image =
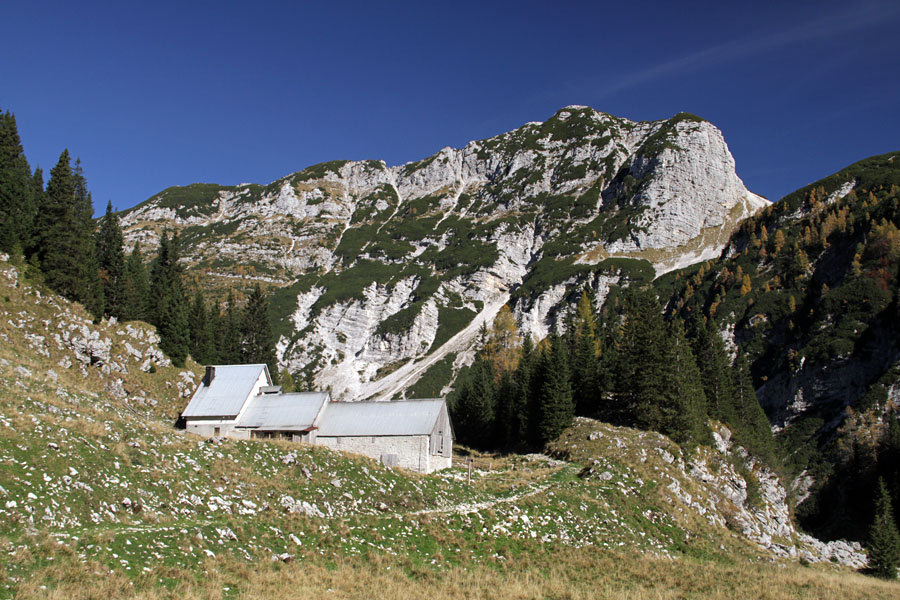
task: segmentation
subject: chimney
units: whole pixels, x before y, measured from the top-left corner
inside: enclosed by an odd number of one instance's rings
[[[208,387],[211,383],[215,377],[215,366],[206,366],[206,371],[203,383]]]

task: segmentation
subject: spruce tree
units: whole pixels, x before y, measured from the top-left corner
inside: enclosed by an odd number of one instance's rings
[[[739,348],[733,365],[734,381],[734,421],[729,423],[734,431],[738,442],[743,445],[751,452],[772,466],[777,462],[776,444],[771,429],[771,425],[760,404],[754,388],[749,361],[745,353]]]
[[[516,417],[515,413],[518,388],[514,376],[514,372],[506,371],[501,374],[496,386],[494,416],[495,431],[493,444],[495,448],[509,449],[515,447],[518,443],[516,428]]]
[[[233,364],[241,362],[240,349],[240,316],[236,305],[236,301],[233,290],[229,290],[225,308],[216,322],[218,330],[216,337],[217,343],[217,360],[219,364]]]
[[[670,322],[669,333],[673,354],[672,366],[674,367],[673,390],[674,411],[669,422],[664,425],[665,431],[678,443],[706,443],[710,441],[710,434],[707,416],[707,402],[701,379],[701,375],[685,333],[683,323],[680,319],[676,318]]]
[[[15,117],[10,112],[0,113],[0,251],[5,252],[23,251],[28,244],[36,210],[33,191],[31,170],[26,159],[17,128]]]
[[[100,272],[106,314],[121,318],[125,312],[125,290],[126,278],[125,259],[123,247],[124,240],[118,219],[112,208],[111,202],[108,203],[105,215],[101,218],[95,238],[96,259]]]
[[[521,356],[513,378],[513,383],[515,384],[514,395],[511,400],[510,417],[511,418],[509,443],[512,448],[529,448],[537,445],[534,438],[531,434],[532,424],[536,422],[536,412],[533,407],[537,404],[533,400],[535,386],[534,377],[537,355],[530,335],[525,335],[522,346]]]
[[[881,474],[885,479],[887,489],[891,497],[894,513],[895,523],[900,522],[900,422],[896,408],[892,408],[885,416],[887,423],[887,430],[880,445],[878,456],[878,467]]]
[[[122,289],[122,318],[132,320],[150,320],[149,309],[150,302],[149,297],[150,290],[148,273],[139,247],[136,243],[125,264],[124,277]]]
[[[73,298],[79,286],[76,280],[78,269],[75,237],[76,231],[74,227],[75,215],[74,203],[75,187],[68,150],[64,150],[56,166],[51,170],[46,192],[45,203],[38,216],[39,228],[39,257],[46,282],[58,292],[67,297]]]
[[[599,399],[600,395],[598,383],[600,344],[598,338],[596,322],[594,316],[593,305],[590,295],[584,291],[576,308],[572,323],[571,341],[570,345],[572,358],[572,380],[573,396],[577,414],[587,416],[594,416],[599,408]]]
[[[598,329],[598,339],[599,353],[598,366],[595,376],[595,384],[597,397],[596,401],[595,416],[610,422],[617,422],[622,421],[621,410],[614,393],[620,353],[621,337],[622,332],[619,326],[619,315],[609,307],[604,307]]]
[[[278,375],[274,336],[269,322],[268,309],[268,302],[258,283],[251,293],[242,314],[240,332],[240,351],[242,363],[251,364],[263,363],[267,364],[273,381],[277,381]]]
[[[878,493],[873,521],[869,531],[869,541],[867,550],[869,569],[876,576],[889,579],[896,579],[898,566],[900,566],[900,538],[893,515],[893,510],[888,492],[883,479],[879,478],[878,485]]]
[[[189,321],[190,333],[190,353],[195,362],[206,365],[212,364],[214,360],[213,333],[213,317],[207,309],[205,301],[199,288],[195,293],[190,309]]]
[[[26,253],[29,257],[36,256],[39,240],[37,227],[38,223],[38,214],[43,210],[46,205],[46,196],[44,185],[43,171],[40,167],[36,167],[32,176],[30,184],[33,206],[33,213],[29,224],[29,228],[24,232],[22,242],[23,247]]]
[[[73,174],[75,189],[74,207],[75,215],[75,226],[79,229],[78,234],[80,256],[84,258],[79,265],[79,278],[82,283],[79,299],[92,314],[98,319],[105,315],[105,296],[100,274],[100,269],[95,247],[95,233],[96,225],[93,219],[93,207],[91,194],[88,189],[87,182],[80,159],[76,158]]]
[[[167,232],[163,232],[160,241],[158,254],[151,270],[150,293],[150,320],[156,326],[161,339],[160,347],[169,357],[176,366],[183,366],[190,349],[190,333],[187,300],[184,293],[182,278],[182,268],[179,263],[179,249],[177,234],[169,238]]]
[[[615,395],[620,408],[625,410],[625,421],[640,427],[661,431],[671,409],[671,358],[670,347],[661,308],[655,296],[647,292],[630,292],[626,302],[626,312],[619,358],[615,371]]]
[[[735,404],[733,378],[731,366],[722,338],[716,332],[712,324],[701,321],[694,323],[692,343],[697,364],[700,370],[702,384],[707,402],[710,416],[726,424],[732,423],[736,417],[734,408]]]
[[[551,337],[550,346],[546,352],[546,358],[543,362],[542,377],[539,399],[538,424],[538,441],[542,446],[554,440],[568,427],[572,424],[575,414],[575,409],[570,381],[571,376],[566,346],[562,338],[555,335]]]
[[[666,326],[660,305],[655,295],[649,292],[631,292],[627,303],[626,320],[616,373],[615,393],[621,404],[628,409],[627,418],[640,428],[655,430],[670,436],[679,443],[695,443],[704,441],[708,430],[705,419],[705,400],[697,367],[679,321],[671,328]]]
[[[99,284],[99,275],[93,249],[93,222],[91,217],[90,200],[83,174],[79,171],[77,177],[70,164],[69,151],[64,150],[52,171],[47,186],[44,205],[37,218],[38,257],[47,283],[52,288],[68,298],[82,302],[96,317],[102,315],[102,291]]]
[[[494,375],[490,364],[482,358],[477,357],[461,385],[453,405],[452,417],[456,433],[462,443],[478,448],[486,449],[494,447]]]

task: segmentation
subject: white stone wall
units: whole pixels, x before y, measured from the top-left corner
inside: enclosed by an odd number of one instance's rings
[[[186,423],[186,430],[190,433],[206,437],[215,437],[215,428],[219,427],[219,436],[225,436],[238,439],[249,439],[249,431],[245,430],[236,430],[234,427],[235,420],[206,420],[188,419]]]
[[[429,436],[387,436],[317,437],[317,444],[334,449],[361,454],[379,460],[383,454],[396,454],[399,461],[397,466],[418,472],[427,473],[435,470],[436,459],[447,460],[443,457],[430,455],[429,448]]]
[[[429,455],[429,472],[436,471],[452,467],[452,456],[433,455]]]

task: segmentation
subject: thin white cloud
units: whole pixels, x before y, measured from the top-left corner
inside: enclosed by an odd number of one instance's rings
[[[900,15],[900,5],[893,2],[859,3],[852,8],[811,20],[789,28],[737,39],[676,58],[632,73],[610,83],[599,90],[599,96],[604,97],[651,81],[697,71],[770,51],[790,45],[845,35],[887,21]]]

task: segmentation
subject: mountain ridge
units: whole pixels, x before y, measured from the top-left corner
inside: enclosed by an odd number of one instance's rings
[[[380,161],[335,161],[314,165],[264,186],[170,188],[121,216],[127,243],[153,246],[162,228],[180,229],[186,256],[205,287],[222,288],[241,277],[278,286],[279,357],[282,365],[345,397],[363,397],[367,383],[433,352],[436,340],[453,338],[473,317],[508,293],[526,285],[531,292],[512,297],[515,313],[540,338],[556,324],[554,308],[573,280],[587,276],[611,284],[629,277],[668,271],[685,263],[717,255],[736,223],[768,203],[742,186],[721,132],[708,122],[684,112],[662,121],[635,122],[574,105],[559,110],[549,119],[455,149],[445,148],[430,157],[390,168]],[[465,351],[453,358],[454,370],[469,358]]]

